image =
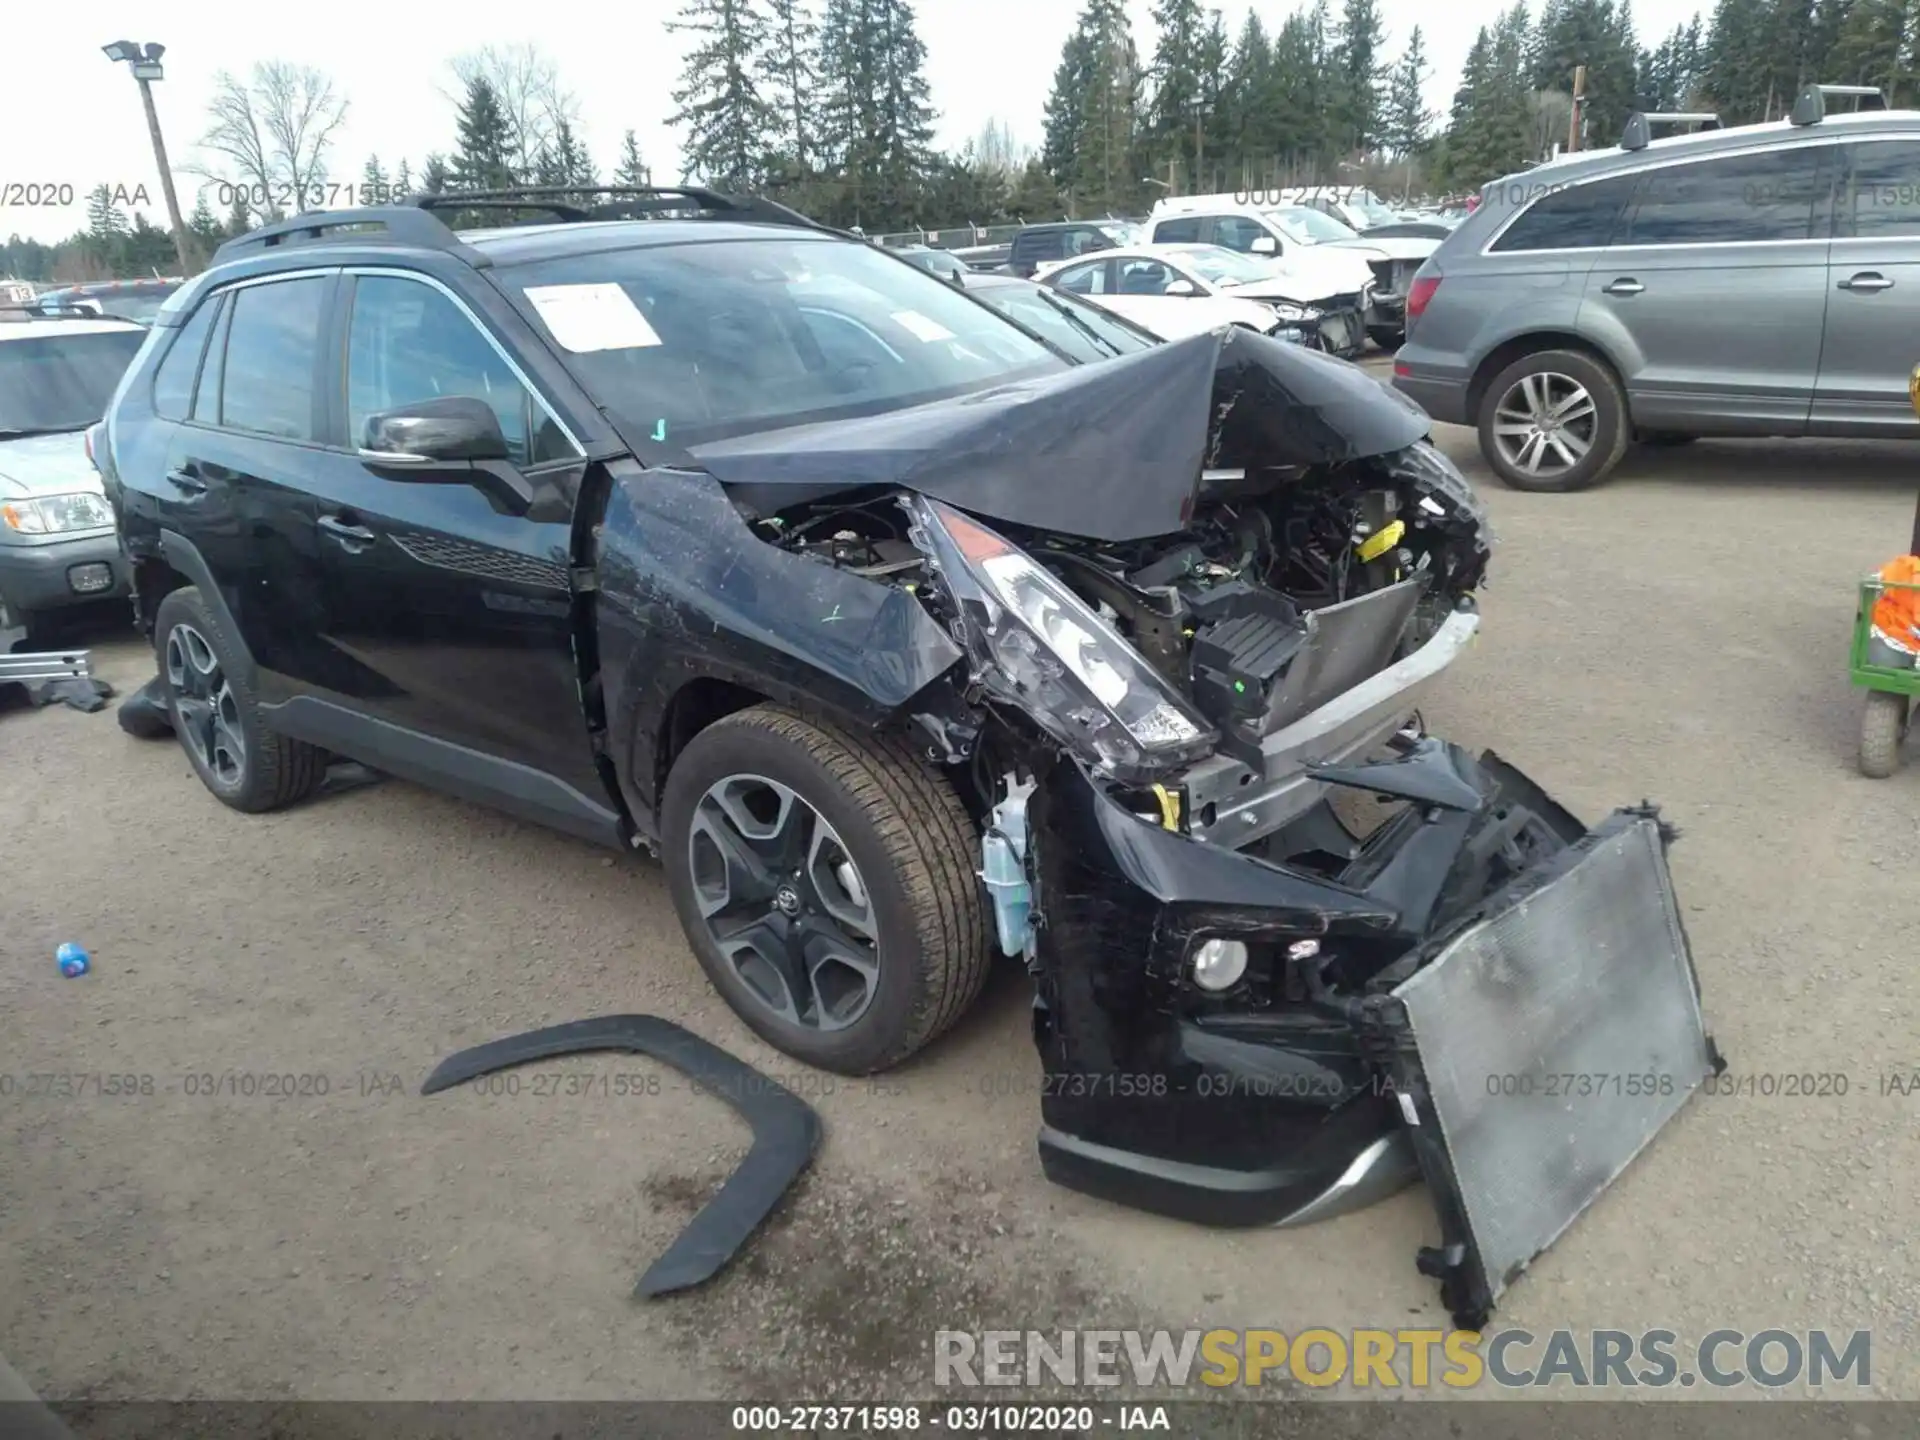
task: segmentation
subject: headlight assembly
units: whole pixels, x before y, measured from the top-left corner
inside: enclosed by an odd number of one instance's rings
[[[1003,537],[940,502],[913,495],[903,502],[914,522],[914,539],[934,561],[962,610],[963,642],[984,681],[1001,689],[1039,725],[1089,760],[1099,772],[1123,779],[1142,778],[1207,752],[1216,738],[1208,726],[1112,626],[1039,563]]]
[[[16,533],[36,535],[96,530],[113,526],[116,521],[104,496],[90,491],[14,500],[0,504],[0,521]]]
[[[1285,301],[1267,302],[1280,320],[1292,323],[1314,322],[1322,318],[1323,312],[1316,308]]]

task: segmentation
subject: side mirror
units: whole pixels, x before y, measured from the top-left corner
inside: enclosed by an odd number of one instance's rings
[[[1279,254],[1279,246],[1277,240],[1269,235],[1261,235],[1252,240],[1250,247],[1250,253],[1258,255],[1269,256]]]
[[[1164,294],[1177,297],[1193,297],[1199,293],[1193,282],[1186,279],[1176,279],[1167,285]]]
[[[361,447],[362,458],[393,466],[421,466],[507,460],[511,452],[496,413],[484,402],[470,397],[452,396],[419,401],[368,418]]]

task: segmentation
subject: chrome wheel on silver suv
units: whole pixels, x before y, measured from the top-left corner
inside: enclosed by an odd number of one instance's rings
[[[1618,379],[1602,360],[1580,351],[1542,351],[1513,361],[1492,378],[1481,392],[1478,425],[1482,454],[1501,479],[1512,488],[1529,491],[1565,492],[1589,487],[1608,475],[1624,453],[1630,434],[1625,397]]]

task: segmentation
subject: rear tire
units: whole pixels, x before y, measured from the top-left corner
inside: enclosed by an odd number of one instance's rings
[[[673,763],[662,802],[662,853],[676,910],[697,957],[723,999],[765,1041],[805,1063],[843,1074],[869,1074],[896,1066],[954,1024],[976,998],[988,974],[987,918],[977,875],[979,836],[955,791],[901,740],[851,732],[778,706],[760,705],[725,717],[697,734]]]
[[[326,753],[316,747],[275,733],[264,724],[255,696],[234,662],[243,653],[235,640],[227,635],[196,587],[186,587],[167,593],[155,613],[154,640],[160,669],[159,680],[171,726],[197,775],[215,797],[232,808],[253,814],[278,809],[309,796],[324,781]]]
[[[1611,473],[1625,453],[1631,434],[1625,394],[1611,368],[1591,356],[1577,351],[1553,350],[1526,355],[1501,371],[1486,388],[1479,407],[1478,432],[1483,455],[1500,479],[1512,489],[1541,493],[1566,493],[1590,488]],[[1535,435],[1533,428],[1540,421],[1554,421],[1550,435]]]
[[[1910,697],[1885,691],[1868,691],[1862,713],[1859,764],[1860,772],[1869,778],[1882,779],[1892,776],[1901,766],[1900,750],[1910,723]]]

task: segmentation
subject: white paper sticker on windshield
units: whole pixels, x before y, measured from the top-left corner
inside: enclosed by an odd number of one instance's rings
[[[910,309],[892,313],[892,320],[924,342],[937,342],[955,338],[953,333],[930,318]]]
[[[662,341],[619,283],[553,285],[529,287],[523,292],[559,343],[575,353],[661,345]]]

